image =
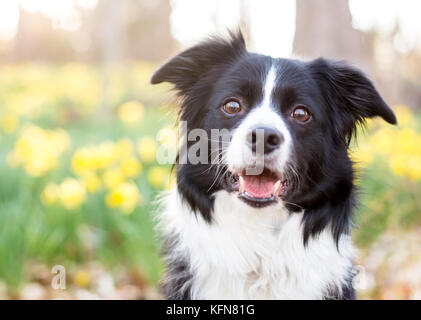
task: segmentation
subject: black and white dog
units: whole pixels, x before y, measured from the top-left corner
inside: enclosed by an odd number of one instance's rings
[[[391,124],[396,124],[395,115],[381,97],[372,84],[362,72],[341,62],[334,62],[320,58],[306,62],[296,60],[280,59],[248,52],[242,35],[238,31],[227,38],[212,38],[179,54],[156,71],[151,80],[152,84],[172,82],[180,98],[180,120],[187,122],[187,134],[196,129],[201,129],[208,133],[215,129],[228,129],[231,135],[222,147],[220,154],[223,161],[195,164],[188,160],[183,164],[177,163],[177,188],[165,198],[165,206],[159,216],[167,267],[163,288],[167,299],[354,299],[354,290],[352,284],[354,270],[352,261],[355,253],[350,237],[355,189],[352,163],[348,155],[348,147],[357,125],[367,118],[379,116]],[[248,172],[250,167],[256,168],[262,154],[265,160],[258,174]],[[188,151],[195,143],[189,140],[185,146]]]

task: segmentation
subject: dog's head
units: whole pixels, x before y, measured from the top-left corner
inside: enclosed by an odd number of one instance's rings
[[[397,123],[394,114],[364,74],[344,63],[322,59],[306,62],[296,60],[278,59],[247,52],[241,33],[231,34],[230,39],[213,38],[183,52],[162,66],[152,77],[152,83],[171,82],[182,98],[180,119],[187,122],[187,132],[200,128],[208,134],[206,143],[209,147],[215,140],[211,129],[228,129],[231,137],[222,142],[221,152],[208,148],[207,160],[214,163],[192,165],[191,161],[179,167],[179,189],[192,206],[208,216],[210,212],[206,196],[220,189],[236,194],[250,206],[257,207],[269,206],[281,200],[293,211],[304,209],[310,210],[328,203],[333,206],[349,199],[353,186],[352,165],[347,153],[349,141],[355,131],[357,124],[368,118],[379,116],[391,124]],[[223,156],[216,162],[212,158],[212,153]],[[187,149],[193,148],[194,141],[187,141]]]

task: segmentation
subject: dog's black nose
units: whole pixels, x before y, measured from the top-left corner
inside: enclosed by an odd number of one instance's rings
[[[277,130],[272,128],[266,127],[256,127],[251,129],[247,135],[247,143],[253,152],[256,152],[256,148],[259,152],[263,151],[265,155],[266,154],[270,153],[276,149],[280,147],[284,139],[283,135]],[[258,145],[261,146],[262,144],[264,149],[259,149],[262,147],[257,147]]]

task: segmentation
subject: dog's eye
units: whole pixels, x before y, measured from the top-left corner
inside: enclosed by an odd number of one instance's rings
[[[222,108],[224,112],[230,115],[231,115],[235,114],[241,111],[241,105],[238,101],[234,100],[230,100],[224,104]]]
[[[291,115],[291,117],[300,122],[304,122],[302,123],[309,121],[311,117],[311,115],[308,110],[304,107],[302,106],[298,106],[300,107],[295,108]]]

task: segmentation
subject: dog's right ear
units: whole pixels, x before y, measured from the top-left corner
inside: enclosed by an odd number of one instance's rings
[[[158,69],[153,75],[151,79],[151,84],[157,84],[163,82],[168,82],[174,84],[176,89],[182,94],[186,94],[193,85],[202,77],[214,67],[217,66],[230,63],[246,52],[245,42],[243,36],[239,30],[236,33],[230,32],[230,37],[227,39],[219,38],[212,38],[201,43],[181,53],[170,60]]]

